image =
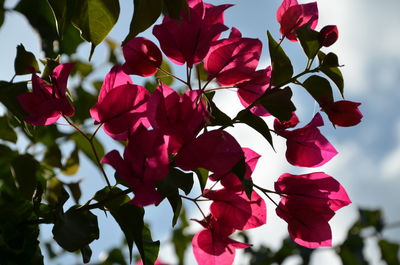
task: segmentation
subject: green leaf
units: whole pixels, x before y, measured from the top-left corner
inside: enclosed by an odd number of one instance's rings
[[[81,37],[92,44],[92,46],[89,58],[89,61],[94,51],[95,47],[103,41],[111,30],[117,21],[119,16],[120,11],[119,0],[91,0],[79,1],[79,0],[75,2],[74,12],[72,18],[72,22],[81,32]]]
[[[92,256],[92,252],[91,248],[87,245],[80,249],[82,257],[83,263],[85,264],[89,262],[90,262],[91,256]]]
[[[133,38],[138,34],[144,31],[152,25],[157,20],[161,13],[162,9],[163,0],[134,0],[134,11],[130,26],[130,30],[127,36],[123,42],[124,44],[128,41]]]
[[[180,212],[182,208],[182,201],[181,197],[177,196],[171,196],[167,198],[172,208],[174,215],[173,214],[172,227],[174,227],[175,226],[180,215]]]
[[[57,30],[60,37],[61,38],[63,34],[65,23],[66,25],[66,14],[67,10],[68,0],[47,0],[53,12],[54,18],[56,22]]]
[[[378,243],[381,253],[382,258],[386,263],[388,265],[400,265],[399,256],[398,257],[399,251],[399,244],[390,242],[386,240],[382,239],[378,241]]]
[[[363,253],[364,243],[362,238],[357,234],[349,234],[345,241],[340,247],[338,250],[338,254],[341,259],[343,264],[353,264],[368,265],[368,263],[365,258]]]
[[[74,27],[72,23],[69,23],[65,25],[63,36],[63,37],[59,42],[59,54],[64,54],[71,55],[75,53],[79,45],[84,42],[80,35],[80,31],[75,27]]]
[[[54,167],[61,168],[63,167],[61,162],[62,156],[61,151],[58,145],[54,143],[52,146],[47,147],[47,149],[44,157],[43,162],[49,166]]]
[[[36,174],[39,168],[39,164],[34,158],[34,157],[28,154],[24,154],[26,155],[22,155],[15,157],[11,163],[14,176],[17,182],[18,187],[25,199],[31,200],[36,187],[37,179]]]
[[[57,205],[61,207],[62,207],[67,200],[68,200],[69,196],[68,192],[64,189],[64,184],[55,177],[54,177],[47,181],[46,198],[46,199],[50,204]]]
[[[266,122],[260,117],[251,113],[248,109],[244,109],[237,114],[237,120],[249,126],[261,134],[269,143],[274,150],[272,137],[270,131],[270,130]]]
[[[290,87],[286,87],[283,89],[277,89],[269,90],[262,99],[260,103],[266,110],[281,121],[287,121],[292,117],[292,113],[297,109],[291,100],[292,94]]]
[[[91,117],[89,112],[90,108],[94,106],[97,102],[97,96],[93,95],[93,94],[88,92],[84,89],[82,87],[78,87],[75,89],[76,99],[73,104],[80,107],[75,110],[75,115],[72,117],[74,121],[79,122],[77,123],[83,124],[87,119]]]
[[[74,75],[79,74],[82,78],[86,77],[91,73],[93,72],[93,68],[92,64],[88,63],[78,60],[77,61],[73,61],[73,63],[75,63],[74,67],[72,71],[71,75]]]
[[[317,54],[320,48],[321,48],[319,40],[319,33],[316,31],[311,29],[309,24],[307,24],[296,31],[297,36],[303,49],[305,53],[309,59],[313,59]]]
[[[82,193],[80,187],[80,182],[78,181],[79,182],[74,182],[65,184],[69,189],[75,202],[75,203],[79,203],[79,199],[80,199]]]
[[[161,182],[165,184],[162,186],[167,186],[169,190],[174,189],[178,189],[178,188],[185,192],[187,196],[190,192],[193,186],[193,174],[192,172],[186,173],[176,168],[171,168],[168,175],[163,179],[159,182]]]
[[[198,178],[201,190],[202,191],[203,191],[206,185],[206,183],[208,179],[209,171],[203,168],[197,168],[199,169],[195,169],[194,171]]]
[[[180,19],[181,17],[181,12],[183,8],[189,9],[186,1],[184,0],[163,0],[164,6],[166,10],[166,11],[170,17],[176,19]]]
[[[305,80],[302,85],[308,92],[319,104],[322,107],[334,101],[333,96],[332,88],[328,80],[320,76],[314,75],[312,75]]]
[[[67,160],[65,164],[62,168],[62,173],[68,176],[72,176],[76,174],[79,169],[79,161],[78,148],[75,146],[74,150],[71,152],[70,156]]]
[[[13,128],[10,126],[8,117],[6,116],[1,116],[0,119],[0,139],[11,142],[16,143],[17,139],[17,135]]]
[[[14,9],[24,15],[27,19],[33,28],[39,33],[41,42],[42,48],[45,52],[46,57],[54,58],[58,55],[54,52],[54,48],[53,44],[58,38],[55,20],[50,6],[47,0],[37,0],[33,1],[29,0],[21,0],[18,4]]]
[[[344,99],[344,81],[343,76],[339,68],[337,67],[320,67],[320,70],[334,82],[338,88],[341,95]]]
[[[267,32],[269,44],[269,50],[271,59],[272,71],[271,81],[271,85],[276,86],[281,86],[287,83],[290,78],[292,77],[293,73],[293,68],[290,60],[282,48],[273,38],[269,31]]]
[[[24,93],[28,92],[27,87],[27,82],[11,83],[3,81],[0,81],[0,102],[14,115],[19,119],[22,120],[22,118],[26,116],[26,114],[23,110],[17,99],[17,96]]]
[[[75,134],[71,135],[70,139],[75,142],[76,146],[97,166],[97,160],[95,155],[94,154],[90,144],[89,141],[79,134]],[[96,151],[99,158],[100,159],[105,155],[103,146],[100,141],[99,142],[95,136],[93,139],[93,145]]]
[[[39,72],[39,66],[37,61],[33,53],[30,52],[25,50],[25,47],[21,44],[17,46],[17,52],[16,57],[14,63],[14,67],[16,75],[20,75],[31,74],[31,72],[28,68],[32,68],[37,72]]]
[[[153,265],[158,257],[158,254],[160,245],[160,241],[153,241],[151,236],[151,232],[148,227],[144,226],[143,228],[142,237],[143,241],[142,242],[142,246],[143,247],[139,248],[138,243],[136,243],[139,251],[140,252],[143,263],[143,265]]]
[[[204,68],[204,62],[199,63],[201,64],[196,65],[196,77],[200,77],[200,80],[203,81],[208,81],[208,74],[206,70]]]
[[[220,110],[214,102],[210,99],[208,100],[210,111],[211,116],[210,119],[210,126],[227,126],[225,127],[232,126],[233,124],[233,122],[231,118],[226,114]],[[211,97],[209,96],[211,95],[207,95],[207,98]]]
[[[165,75],[167,74],[162,71],[158,70],[156,74],[155,75],[156,79],[158,79],[163,83],[168,86],[171,86],[173,83],[175,79],[171,76]],[[172,69],[167,60],[163,60],[161,65],[160,68],[170,73],[174,73],[172,71]]]
[[[251,197],[253,189],[253,183],[251,179],[247,179],[245,176],[246,168],[245,158],[243,157],[232,169],[232,171],[239,179],[242,182],[243,188],[249,200],[251,200]]]
[[[318,56],[320,62],[320,66],[329,67],[336,67],[340,66],[339,64],[337,55],[333,53],[332,52],[325,55],[323,52],[320,52],[319,51]]]
[[[53,236],[55,241],[63,248],[68,251],[73,252],[83,248],[89,244],[94,240],[99,238],[99,230],[98,226],[97,217],[89,211],[80,210],[73,206],[60,218],[56,221],[52,230]]]
[[[0,0],[0,28],[3,24],[5,15],[4,5],[4,1],[6,0]]]
[[[360,215],[359,219],[359,223],[361,228],[371,227],[371,226],[375,228],[377,232],[381,232],[382,231],[384,227],[384,222],[385,224],[381,210],[375,210],[359,209],[359,215]]]

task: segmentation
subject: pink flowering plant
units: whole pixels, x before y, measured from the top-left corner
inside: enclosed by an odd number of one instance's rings
[[[325,124],[345,127],[357,125],[362,118],[358,103],[344,99],[343,79],[337,57],[334,53],[320,51],[334,44],[338,38],[338,28],[331,25],[318,25],[318,2],[300,4],[295,0],[283,0],[276,13],[277,21],[280,25],[280,33],[267,33],[268,47],[263,49],[261,40],[243,36],[239,29],[225,24],[224,13],[229,11],[231,4],[212,5],[201,0],[182,0],[179,5],[170,6],[165,2],[168,12],[152,30],[158,44],[137,34],[152,25],[161,12],[153,14],[154,19],[142,19],[139,13],[146,8],[146,4],[136,5],[130,32],[122,45],[123,63],[115,63],[99,86],[97,97],[78,88],[69,92],[68,77],[75,71],[82,73],[82,62],[60,64],[60,59],[46,61],[42,77],[37,76],[38,69],[30,58],[32,54],[24,50],[17,55],[16,64],[22,70],[16,75],[31,73],[31,89],[27,91],[26,82],[7,84],[18,88],[15,98],[17,103],[9,107],[30,138],[45,145],[48,151],[40,164],[33,155],[13,159],[12,165],[20,191],[28,200],[32,199],[32,217],[28,224],[52,223],[54,240],[67,251],[81,250],[84,262],[89,262],[91,253],[89,243],[99,238],[99,229],[93,209],[100,209],[110,213],[125,235],[132,261],[133,242],[137,246],[141,259],[137,264],[163,264],[158,258],[159,241],[152,241],[150,231],[143,220],[145,207],[168,201],[173,212],[172,226],[176,225],[179,218],[186,222],[181,200],[189,200],[203,216],[200,220],[192,220],[197,229],[191,240],[194,256],[199,265],[228,265],[234,262],[236,250],[252,247],[250,243],[237,241],[234,237],[235,233],[263,226],[267,224],[267,208],[288,224],[288,232],[293,241],[306,248],[332,247],[332,234],[329,222],[340,208],[349,205],[351,201],[344,187],[333,177],[317,169],[336,157],[339,152],[319,130]],[[274,187],[262,187],[252,175],[261,156],[249,147],[241,145],[226,129],[233,129],[238,124],[243,124],[262,135],[273,149],[274,138],[281,137],[286,141],[286,154],[279,154],[291,165],[304,168],[307,173],[300,175],[282,172],[276,179]],[[92,199],[81,205],[75,185],[63,183],[56,178],[57,172],[74,176],[79,160],[78,152],[82,152],[98,166],[107,186],[97,192]],[[321,108],[311,120],[301,121],[296,112],[298,107],[292,101],[292,86],[302,87]],[[228,89],[235,91],[242,106],[233,118],[225,114],[214,100],[214,95]],[[295,74],[291,61],[282,46],[285,40],[300,43],[307,62],[302,71]],[[46,179],[36,169],[32,186],[26,187],[19,166],[26,164],[39,168],[42,164],[59,170]],[[81,36],[92,44],[91,54],[108,32],[97,38],[83,26],[86,19],[75,14],[70,20],[82,32]],[[68,138],[74,146],[69,158],[62,161],[60,148],[44,137]],[[105,151],[95,135],[102,129],[111,141],[117,141],[123,145],[123,154],[116,150]],[[66,211],[62,208],[69,195],[63,187],[68,187],[77,204]],[[185,69],[186,76],[180,77],[173,74],[169,62]],[[269,53],[272,65],[260,68],[261,53]],[[75,132],[62,134],[55,125],[63,126],[63,119]],[[154,81],[141,86],[130,75],[145,77]],[[116,172],[114,180],[102,168],[106,164]],[[56,4],[49,2],[58,22],[61,22]],[[91,104],[85,106],[79,102],[85,97],[90,97]],[[119,14],[119,4],[117,12],[110,9],[107,14],[112,18]],[[179,83],[180,90],[171,88],[173,80]],[[96,127],[91,133],[86,129],[92,125]],[[52,132],[45,135],[45,129],[51,127]],[[44,193],[48,203],[41,202]],[[90,124],[82,122],[90,118]],[[59,159],[53,157],[57,152]],[[308,125],[299,125],[300,121]]]

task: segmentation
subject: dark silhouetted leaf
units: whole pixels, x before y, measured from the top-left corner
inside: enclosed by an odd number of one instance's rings
[[[0,118],[0,139],[11,142],[16,143],[17,139],[17,135],[13,128],[10,126],[8,117],[7,116],[3,116],[1,117]]]
[[[247,196],[250,201],[253,189],[253,183],[251,179],[249,179],[245,178],[246,166],[245,159],[244,157],[233,167],[232,172],[238,177],[242,183],[244,191],[245,191]]]
[[[18,187],[25,199],[31,200],[36,187],[37,179],[36,174],[39,168],[39,164],[34,158],[34,157],[28,154],[24,154],[26,155],[21,155],[14,158],[11,164],[13,170],[13,174],[18,184]]]
[[[321,48],[319,40],[319,33],[316,31],[311,29],[309,25],[305,25],[297,30],[296,33],[302,47],[305,53],[309,59],[313,59],[317,54],[320,48]]]
[[[244,123],[252,128],[261,134],[269,143],[272,147],[273,149],[273,142],[271,134],[268,126],[266,122],[260,117],[256,115],[255,115],[248,110],[244,109],[237,114],[237,120],[240,122]]]
[[[87,139],[85,139],[82,135],[78,134],[75,134],[71,135],[70,139],[74,141],[77,147],[97,166],[97,161],[96,156],[95,156],[90,144]],[[104,149],[102,144],[98,141],[96,137],[94,137],[93,140],[93,146],[95,147],[97,154],[100,160],[104,155]]]
[[[75,175],[79,169],[79,157],[78,152],[79,150],[75,147],[73,151],[71,152],[70,156],[67,160],[65,164],[62,168],[62,170],[61,172],[66,175],[71,176]]]
[[[320,76],[314,75],[312,75],[305,80],[302,85],[309,93],[320,105],[321,107],[332,102],[333,102],[333,95],[332,88],[328,80]]]
[[[210,112],[211,116],[210,121],[210,126],[227,126],[225,127],[232,126],[233,124],[233,122],[231,118],[226,114],[220,110],[217,106],[212,100],[208,100],[209,104]]]
[[[65,23],[66,25],[66,17],[68,0],[47,0],[53,12],[54,17],[56,21],[57,29],[57,30],[60,37],[61,39],[63,34]]]
[[[181,197],[177,196],[171,196],[167,198],[172,208],[174,215],[173,214],[172,227],[174,227],[175,226],[180,215],[180,213],[182,206],[182,201]]]
[[[90,262],[91,256],[92,256],[92,252],[91,248],[87,245],[80,249],[82,257],[83,263],[85,263],[85,264],[89,262]]]
[[[95,47],[103,41],[111,30],[117,21],[119,16],[120,11],[119,0],[87,0],[85,1],[77,1],[76,0],[72,18],[72,22],[81,32],[81,37],[92,44],[92,46],[89,58],[90,59],[94,51]]]
[[[26,115],[18,101],[17,98],[18,95],[28,92],[27,87],[27,82],[11,83],[3,81],[0,81],[0,102],[14,115],[21,120]]]
[[[336,67],[340,66],[339,64],[337,55],[333,53],[329,53],[325,55],[324,53],[320,51],[318,54],[318,57],[320,62],[320,66],[329,67]]]
[[[290,60],[285,53],[281,46],[273,39],[272,35],[268,32],[269,50],[271,59],[272,71],[271,81],[271,85],[276,86],[281,86],[287,83],[290,78],[292,77],[293,73],[293,68]]]
[[[69,189],[75,202],[75,203],[79,203],[79,200],[81,196],[80,182],[73,182],[75,183],[71,183],[65,184]]]
[[[290,87],[286,87],[283,89],[274,89],[267,92],[263,98],[260,103],[266,110],[281,121],[287,121],[291,118],[292,114],[296,109],[296,108],[291,100],[292,94]]]
[[[98,226],[97,217],[89,211],[77,210],[75,206],[73,206],[66,212],[56,221],[52,230],[53,236],[55,240],[60,246],[66,250],[71,252],[76,251],[83,248],[89,244],[94,240],[99,238],[99,230]]]
[[[201,81],[208,81],[208,73],[205,71],[204,66],[204,62],[199,63],[201,64],[196,65],[196,77],[199,77]]]
[[[202,191],[203,191],[206,185],[206,183],[208,178],[209,172],[208,170],[201,168],[197,168],[199,169],[195,169],[194,171],[198,178],[201,190]]]
[[[144,31],[152,25],[158,18],[162,12],[162,8],[163,0],[134,0],[134,11],[130,26],[130,30],[128,34],[123,43],[125,43],[129,40],[133,38],[138,34]]]
[[[344,83],[343,76],[339,68],[337,67],[321,67],[320,70],[334,82],[338,88],[341,95],[344,99]]]
[[[63,167],[61,162],[62,156],[61,151],[58,145],[54,143],[53,145],[48,147],[45,154],[43,161],[43,162],[49,166],[54,167],[61,168]]]
[[[186,0],[163,0],[165,10],[171,18],[178,19],[180,19],[182,9],[185,8],[187,9],[188,7]]]
[[[17,46],[17,52],[16,57],[14,62],[14,66],[15,74],[18,75],[30,74],[31,72],[29,68],[33,68],[36,72],[39,72],[39,66],[37,61],[33,53],[30,52],[25,50],[25,47],[21,44]]]
[[[381,256],[383,260],[388,264],[386,265],[400,265],[399,256],[399,244],[390,242],[386,240],[382,239],[383,240],[379,240],[378,244],[381,252]]]

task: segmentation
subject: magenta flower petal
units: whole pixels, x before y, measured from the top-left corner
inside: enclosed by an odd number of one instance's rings
[[[133,84],[131,77],[123,72],[122,67],[123,66],[118,65],[114,65],[110,71],[106,76],[102,85],[98,98],[99,101],[102,101],[106,94],[112,89],[118,86],[126,84]]]
[[[193,170],[197,168],[204,168],[217,174],[227,174],[243,157],[243,152],[240,146],[235,139],[235,138],[228,133],[222,130],[214,130],[202,134],[197,138],[183,147],[175,158],[176,165],[184,170]]]
[[[336,25],[329,25],[324,27],[323,27],[319,33],[319,41],[321,46],[328,47],[334,44],[337,40],[339,36],[338,30]]]
[[[54,68],[54,69],[51,75],[51,82],[52,80],[54,86],[57,88],[58,92],[59,93],[63,95],[66,93],[68,76],[69,76],[75,63],[68,63],[64,64],[61,64]]]
[[[141,76],[149,76],[155,74],[162,62],[162,56],[161,52],[157,46],[151,41],[143,37],[137,37],[130,40],[122,47],[124,56],[126,62],[123,66],[123,70],[128,74],[133,74]]]
[[[341,100],[333,103],[330,105],[323,108],[323,111],[327,113],[328,117],[333,124],[338,126],[347,127],[354,126],[360,123],[363,116],[358,107],[362,104],[360,103],[345,100]]]
[[[266,206],[264,201],[254,190],[252,193],[252,197],[251,202],[247,197],[246,193],[243,191],[235,191],[226,189],[216,190],[217,191],[209,190],[204,191],[204,197],[213,200],[213,202],[210,207],[211,214],[217,219],[217,222],[221,222],[226,226],[241,230],[245,230],[261,226],[266,223]]]

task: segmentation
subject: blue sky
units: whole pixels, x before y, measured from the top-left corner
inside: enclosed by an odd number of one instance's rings
[[[374,1],[370,0],[318,0],[320,14],[319,29],[328,24],[338,24],[340,37],[337,43],[328,50],[338,53],[345,80],[345,95],[347,99],[360,102],[364,118],[359,126],[352,128],[340,128],[334,129],[328,124],[323,131],[339,152],[338,156],[317,171],[323,171],[339,180],[346,188],[353,202],[351,206],[339,211],[330,223],[334,232],[334,244],[344,240],[346,228],[357,218],[355,211],[358,206],[383,209],[389,223],[400,220],[398,208],[400,181],[400,119],[398,115],[400,99],[400,50],[398,46],[400,39],[398,32],[400,25],[400,1],[396,0]],[[266,31],[270,30],[274,36],[278,37],[278,25],[275,19],[275,11],[281,1],[250,0],[242,1],[232,0],[235,6],[226,11],[226,25],[237,27],[247,37],[258,38],[264,42],[263,65],[268,65],[266,38]],[[312,171],[295,169],[286,162],[283,155],[285,150],[284,142],[277,138],[275,142],[277,153],[272,152],[267,143],[258,135],[241,126],[230,131],[243,146],[250,147],[264,156],[259,162],[253,177],[256,182],[270,188],[281,173],[308,172]],[[38,39],[20,15],[12,13],[7,15],[5,22],[0,31],[1,48],[0,57],[0,80],[10,80],[14,73],[13,62],[17,45],[21,43],[39,58],[43,57]],[[275,216],[273,204],[268,204],[268,222],[266,226],[250,232],[254,245],[264,241],[275,247],[279,246],[281,238],[287,235],[285,223]],[[119,243],[121,239],[119,229],[112,218],[105,218],[101,212],[97,212],[100,222],[101,238],[92,244],[94,260],[101,256],[101,251]],[[153,225],[156,239],[167,240],[170,229],[169,221],[161,223],[156,220],[170,220],[169,208],[165,204],[158,208],[150,207],[146,215]],[[87,191],[83,199],[88,198],[97,190],[105,185],[95,168],[88,165],[81,168],[76,179],[82,178]],[[120,19],[110,35],[116,41],[122,41],[129,26],[132,10],[131,1],[124,1]],[[311,119],[315,111],[315,103],[297,87],[295,91],[295,100],[301,110],[299,115],[306,123]],[[222,109],[234,115],[240,105],[234,92],[223,92],[216,96]],[[295,67],[299,72],[306,63],[298,44],[285,42],[284,47],[293,58]],[[331,251],[321,250],[313,258],[313,264],[341,264]],[[377,260],[378,255],[372,240],[368,245],[368,255],[375,261],[371,264],[379,264]],[[82,45],[77,56],[84,60],[88,57],[89,45]],[[171,258],[170,249],[166,243],[160,253],[165,261]],[[100,64],[102,60],[96,60],[106,49],[100,46],[93,56],[95,64]],[[390,231],[387,236],[400,242],[400,229]],[[51,226],[42,226],[43,238],[51,238]],[[76,259],[73,255],[59,260],[59,264],[69,264]],[[235,264],[247,264],[239,255]],[[109,142],[105,145],[108,151],[116,146]],[[16,1],[8,0],[5,5],[13,6]],[[108,68],[102,73],[96,73],[94,78],[104,75]],[[226,3],[226,1],[210,1],[215,4]],[[156,40],[147,32],[143,36]],[[197,225],[193,225],[193,232],[201,228]],[[113,170],[107,168],[109,175],[113,174]],[[287,264],[296,264],[296,260],[292,260]],[[198,212],[193,212],[193,217],[198,217]],[[273,120],[267,119],[269,125]]]

